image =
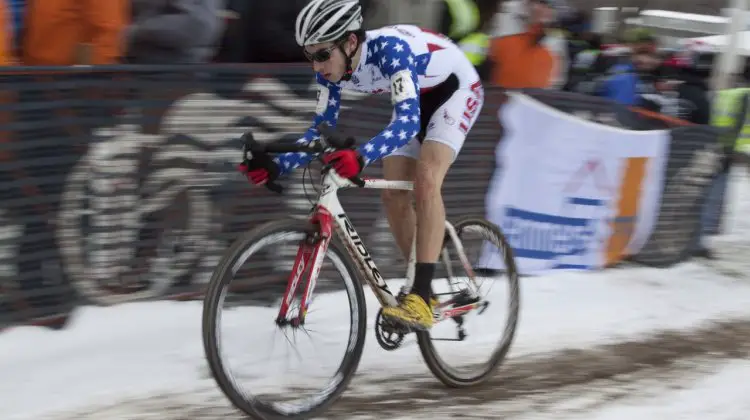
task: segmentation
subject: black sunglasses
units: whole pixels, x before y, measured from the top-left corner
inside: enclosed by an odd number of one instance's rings
[[[309,61],[321,63],[328,61],[331,57],[333,50],[339,46],[339,42],[332,45],[330,47],[318,50],[310,54],[306,49],[303,49],[305,56]]]

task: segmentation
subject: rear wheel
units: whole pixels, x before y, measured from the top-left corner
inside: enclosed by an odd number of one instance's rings
[[[499,228],[495,225],[481,218],[468,218],[457,221],[454,227],[467,255],[471,247],[468,234],[476,234],[478,249],[486,245],[485,241],[496,247],[501,254],[505,267],[504,280],[497,276],[481,280],[477,274],[476,284],[480,293],[480,308],[460,316],[442,321],[429,331],[420,331],[416,333],[421,353],[427,365],[436,378],[449,387],[466,387],[478,385],[490,377],[505,358],[514,338],[519,313],[520,297],[518,276],[512,250]],[[445,293],[460,301],[468,295],[468,287],[460,291],[460,284],[470,281],[460,261],[450,238],[446,238],[444,248],[452,258],[448,258],[450,270],[446,275],[449,292]],[[472,328],[463,329],[468,316],[480,320],[481,326],[479,336],[484,328],[485,334],[503,328],[499,341],[467,345],[463,343],[463,348],[444,349],[438,350],[435,343],[447,341],[463,342],[466,337],[472,335]],[[487,285],[490,289],[496,285],[505,286],[502,299],[491,299],[481,296]],[[435,338],[438,325],[452,328],[451,323],[456,329],[458,338]],[[507,314],[506,320],[503,324],[488,310],[490,306],[501,309],[504,307]],[[482,361],[478,354],[490,345],[494,345],[488,358]],[[451,354],[457,356],[458,362],[450,363],[445,360]],[[433,289],[438,293],[440,279],[436,277],[433,283]],[[463,305],[459,302],[455,306]],[[477,335],[476,329],[473,334]]]
[[[240,352],[251,353],[261,350],[265,343],[257,339],[252,328],[267,325],[276,331],[293,329],[294,341],[319,331],[306,330],[308,317],[303,325],[297,326],[289,322],[277,323],[278,309],[254,308],[250,315],[230,312],[249,300],[257,303],[257,294],[262,295],[264,302],[281,303],[280,299],[268,299],[268,293],[276,292],[283,297],[289,272],[293,266],[298,245],[317,232],[305,221],[291,219],[272,222],[260,226],[238,239],[220,261],[208,285],[203,311],[203,345],[212,376],[233,405],[251,417],[257,419],[305,419],[320,414],[338,398],[348,385],[361,359],[366,333],[366,313],[364,293],[352,260],[336,237],[331,240],[313,297],[313,302],[308,308],[299,309],[300,292],[295,295],[290,316],[298,315],[303,311],[310,315],[314,309],[319,313],[332,311],[345,305],[326,305],[332,296],[345,297],[349,307],[342,310],[350,315],[347,328],[341,329],[343,313],[329,318],[323,326],[327,341],[322,349],[315,349],[315,355],[320,351],[333,361],[335,371],[331,377],[325,376],[321,387],[311,390],[311,383],[322,378],[301,375],[297,373],[288,389],[271,394],[268,388],[274,387],[282,380],[276,375],[259,381],[258,375],[278,365],[277,350],[268,360],[244,365],[253,384],[248,388],[238,385],[237,375],[229,369],[229,357],[226,353],[226,347],[238,347],[236,342],[223,341],[220,331],[224,304],[228,301],[234,306],[226,310],[225,318],[230,319],[230,326],[241,323],[239,342],[248,334],[253,342],[241,348]],[[256,259],[240,285],[231,286],[232,281],[242,269],[243,264],[255,255]],[[340,363],[330,357],[329,341],[338,339],[344,351]],[[276,270],[273,281],[268,281],[261,273],[261,266],[273,260]],[[300,291],[307,284],[308,273],[304,272],[300,281]],[[334,284],[326,279],[333,274],[339,274],[341,279]],[[299,396],[312,390],[312,395],[306,398]],[[283,268],[285,274],[279,275],[278,266]],[[302,354],[295,348],[296,356],[301,359]],[[289,241],[288,245],[280,245],[281,240]],[[289,344],[293,341],[282,331]],[[337,290],[325,295],[326,290]]]

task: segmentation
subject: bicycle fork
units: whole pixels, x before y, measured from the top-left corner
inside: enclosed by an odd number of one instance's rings
[[[332,217],[327,211],[319,210],[310,218],[313,229],[304,237],[300,243],[293,267],[288,280],[287,285],[276,321],[278,326],[291,325],[295,327],[303,325],[312,296],[332,235]],[[300,301],[298,313],[296,317],[288,319],[289,312],[292,307],[294,298],[300,286],[300,281],[307,271],[308,275]]]

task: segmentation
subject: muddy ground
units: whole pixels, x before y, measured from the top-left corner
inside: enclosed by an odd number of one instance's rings
[[[632,397],[658,388],[671,389],[689,387],[693,381],[712,373],[717,366],[728,360],[750,357],[750,320],[721,321],[692,331],[668,331],[636,340],[586,348],[562,349],[556,352],[518,357],[511,355],[495,376],[483,386],[462,390],[447,389],[430,375],[380,377],[376,379],[363,374],[357,376],[346,393],[325,415],[325,419],[410,418],[448,419],[458,416],[478,419],[499,418],[510,419],[532,413],[543,418],[564,411],[569,414],[584,413],[625,397]],[[164,420],[237,420],[246,418],[231,407],[214,386],[192,392],[158,395],[143,399],[123,401],[96,409],[50,417],[51,420],[137,420],[158,418]]]

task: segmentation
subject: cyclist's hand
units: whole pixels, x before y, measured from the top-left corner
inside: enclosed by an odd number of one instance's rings
[[[364,159],[354,150],[339,150],[326,155],[322,159],[325,164],[330,164],[342,178],[351,178],[358,175],[362,170],[364,166]]]
[[[279,175],[279,168],[269,155],[260,155],[254,155],[252,159],[244,161],[238,166],[238,170],[246,176],[249,181],[256,185],[260,185],[275,181]]]

